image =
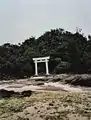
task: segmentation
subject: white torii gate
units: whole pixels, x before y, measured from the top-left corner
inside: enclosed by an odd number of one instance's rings
[[[50,58],[49,56],[47,57],[43,57],[37,58],[33,58],[33,60],[35,64],[35,75],[38,76],[38,72],[37,63],[45,62],[46,68],[46,75],[49,75],[48,62]]]

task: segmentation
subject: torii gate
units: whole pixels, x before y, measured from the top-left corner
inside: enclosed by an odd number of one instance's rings
[[[38,76],[38,72],[37,63],[45,62],[46,68],[46,75],[49,75],[48,62],[50,58],[49,56],[47,57],[43,57],[37,58],[33,58],[33,60],[35,64],[35,75]]]

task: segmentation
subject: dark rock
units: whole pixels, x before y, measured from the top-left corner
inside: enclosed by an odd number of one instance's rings
[[[89,77],[90,76],[86,76],[76,75],[78,76],[73,76],[66,79],[65,78],[65,82],[73,85],[78,85],[82,86],[91,87],[91,76]]]
[[[58,82],[62,80],[63,79],[57,78],[56,78],[51,81],[53,82]]]
[[[1,89],[0,92],[0,98],[4,98],[8,97],[8,98],[12,96],[15,92],[14,91],[10,91],[3,89]]]
[[[26,91],[24,91],[20,94],[24,97],[30,97],[32,93],[32,91],[30,90]]]
[[[1,89],[0,92],[0,98],[4,98],[17,97],[27,97],[31,96],[32,92],[31,90],[20,92],[9,91],[4,89]]]

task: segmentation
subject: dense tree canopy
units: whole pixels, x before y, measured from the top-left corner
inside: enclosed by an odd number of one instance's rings
[[[89,34],[88,39],[82,34],[78,32],[74,33],[69,32],[62,29],[53,29],[53,30],[46,32],[43,35],[36,39],[35,37],[31,37],[23,42],[22,44],[14,45],[9,43],[3,44],[5,45],[0,46],[0,79],[4,79],[17,78],[29,77],[34,74],[34,64],[32,60],[33,57],[44,56],[49,56],[51,57],[49,65],[50,71],[52,73],[91,73],[91,37]],[[43,63],[40,63],[38,69],[40,74],[43,74],[45,71],[45,67]]]

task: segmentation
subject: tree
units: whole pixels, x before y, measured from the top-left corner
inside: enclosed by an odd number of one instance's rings
[[[0,78],[3,79],[16,77],[14,78],[22,78],[25,76],[29,77],[34,74],[34,64],[32,58],[35,57],[50,56],[49,67],[51,73],[69,73],[67,72],[74,73],[91,73],[91,36],[89,35],[87,41],[87,38],[83,36],[80,29],[77,29],[76,33],[72,33],[63,29],[59,28],[60,29],[51,29],[50,31],[46,32],[38,38],[36,39],[35,37],[31,37],[20,44],[16,45],[14,45],[9,43],[3,44],[5,45],[0,46]],[[39,65],[39,70],[41,74],[42,70],[44,73],[44,64],[40,64],[42,65]]]

